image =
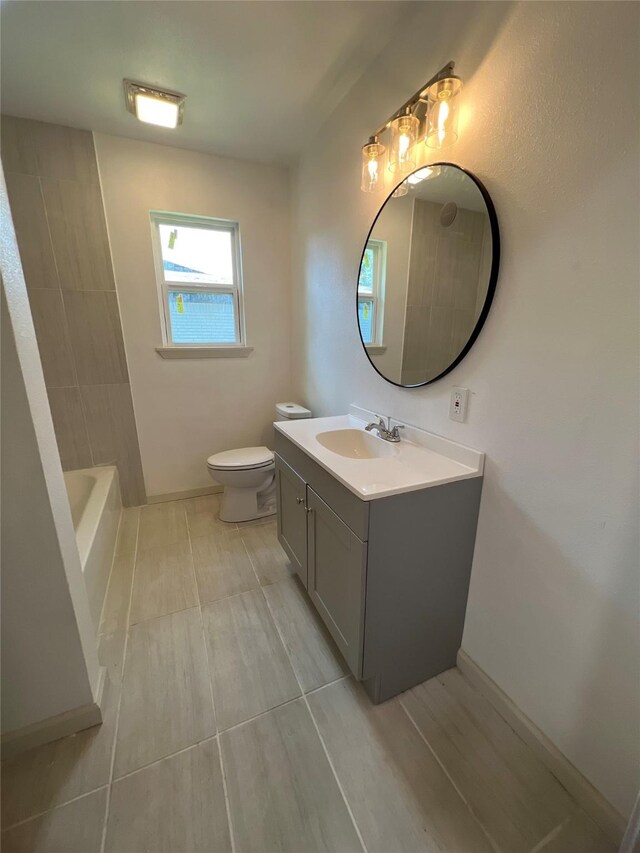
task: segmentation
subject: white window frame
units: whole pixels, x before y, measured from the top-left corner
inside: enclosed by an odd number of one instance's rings
[[[364,344],[367,349],[383,347],[384,312],[384,303],[386,272],[386,264],[387,244],[385,240],[369,239],[366,246],[374,251],[374,270],[372,288],[371,292],[358,289],[358,303],[365,301],[371,301],[373,306],[373,317],[372,324],[373,338],[371,342]]]
[[[156,350],[166,358],[173,351],[200,351],[204,354],[211,355],[221,354],[225,351],[234,350],[246,356],[252,350],[246,346],[244,315],[241,252],[239,222],[217,218],[160,211],[150,211],[153,253],[159,299],[163,342],[163,347]],[[179,226],[187,226],[231,233],[232,240],[232,254],[233,284],[221,284],[171,280],[170,271],[164,271],[159,225]],[[170,291],[205,293],[231,294],[234,298],[236,343],[223,342],[219,343],[211,342],[177,343],[173,342],[169,303],[169,295]]]

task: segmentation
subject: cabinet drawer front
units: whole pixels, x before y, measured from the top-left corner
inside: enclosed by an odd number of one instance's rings
[[[369,505],[351,492],[279,431],[275,429],[275,450],[278,455],[330,506],[356,535],[361,541],[368,541]]]
[[[308,593],[354,675],[360,679],[362,671],[365,573],[366,569],[367,547],[311,488],[307,485],[308,527]]]
[[[292,563],[303,584],[307,588],[307,555],[306,484],[277,454],[275,458],[276,470],[277,517],[277,529],[279,541]]]

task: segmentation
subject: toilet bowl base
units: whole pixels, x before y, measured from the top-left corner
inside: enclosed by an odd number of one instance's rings
[[[219,516],[220,520],[231,523],[244,522],[276,514],[275,485],[275,476],[272,475],[271,482],[260,491],[249,488],[236,488],[225,484],[222,497]]]

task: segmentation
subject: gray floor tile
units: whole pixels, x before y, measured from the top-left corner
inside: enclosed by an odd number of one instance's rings
[[[239,532],[233,531],[192,538],[193,557],[200,600],[203,604],[221,598],[247,591],[257,587],[258,582],[250,560]]]
[[[202,608],[219,730],[225,729],[300,695],[300,691],[287,656],[260,590],[256,590],[210,603]]]
[[[200,615],[197,607],[134,625],[129,632],[116,751],[114,779],[215,734],[215,726]]]
[[[530,850],[573,811],[575,805],[564,789],[484,697],[464,680],[458,671],[454,669],[420,685],[403,695],[401,701],[484,827],[499,848],[517,853]]]
[[[270,584],[293,576],[294,572],[290,562],[277,540],[276,523],[272,521],[265,524],[250,526],[241,530],[242,537],[261,584]]]
[[[571,817],[567,819],[555,830],[550,833],[546,842],[535,848],[535,853],[616,853],[618,845],[608,838],[598,826],[581,810],[577,809]]]
[[[112,789],[105,851],[120,853],[127,851],[152,851],[156,853],[214,853],[231,850],[230,838],[217,742],[213,738],[165,759],[115,782]]]
[[[272,616],[283,639],[302,689],[307,692],[335,680],[348,673],[348,669],[336,646],[307,597],[306,593],[297,579],[291,578],[264,587],[264,591]]]
[[[140,513],[140,507],[131,507],[122,509],[120,525],[116,545],[116,554],[121,555],[135,552],[137,541],[138,529]]]
[[[107,789],[104,788],[58,808],[2,833],[1,840],[3,853],[100,853],[105,814]]]
[[[397,700],[373,707],[361,686],[348,678],[309,695],[308,701],[369,853],[401,853],[405,851],[454,851],[458,853],[491,853],[492,849],[480,826],[474,819]]]
[[[220,736],[236,849],[244,853],[272,851],[339,851],[360,851],[361,846],[304,701],[300,700],[274,710]]]
[[[106,635],[100,639],[99,652],[100,663],[107,668],[103,707],[103,723],[20,754],[2,763],[2,825],[6,827],[86,793],[108,783],[120,690],[122,655],[124,644],[124,633]]]
[[[170,502],[150,505],[141,507],[138,540],[138,551],[169,545],[187,539],[188,535],[185,509],[183,501]]]
[[[247,521],[243,522],[237,522],[237,526],[240,531],[247,528],[269,523],[273,524],[276,520],[275,514],[272,514]]]
[[[130,617],[130,624],[197,606],[198,597],[190,545],[188,539],[180,542],[137,552]]]
[[[105,633],[121,630],[126,630],[132,586],[135,552],[115,556],[112,568],[102,613],[99,631]]]
[[[237,530],[237,524],[220,521],[219,514],[221,496],[216,494],[190,498],[184,502],[187,515],[190,536],[193,538],[215,534],[226,533]]]

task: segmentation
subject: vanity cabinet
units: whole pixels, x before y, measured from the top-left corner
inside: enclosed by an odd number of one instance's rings
[[[307,519],[308,593],[353,673],[361,672],[367,547],[316,493],[312,488],[307,487]]]
[[[280,460],[276,465],[276,481],[278,536],[280,542],[304,586],[307,587],[307,575],[306,482],[291,468]]]
[[[381,702],[455,665],[462,636],[482,482],[481,476],[384,497],[364,502],[280,431],[275,432],[278,537],[315,607],[355,677],[362,681],[373,702]]]

